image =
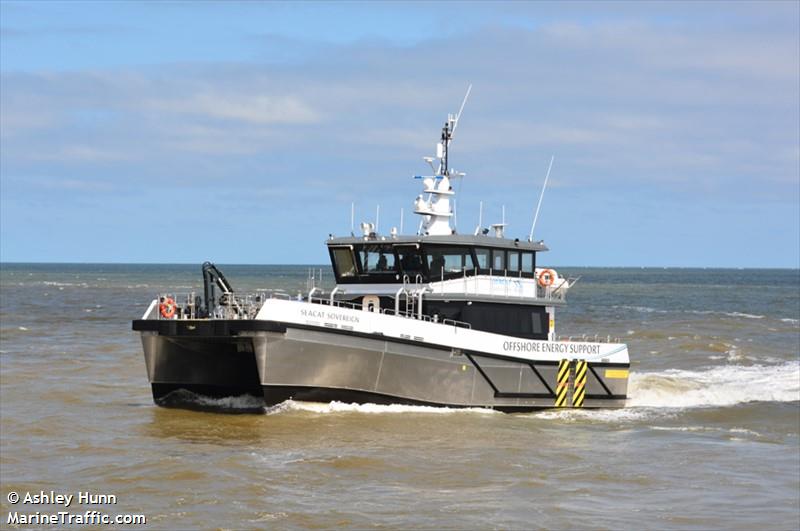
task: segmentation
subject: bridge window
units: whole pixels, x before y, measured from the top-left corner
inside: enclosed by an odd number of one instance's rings
[[[475,251],[475,256],[477,260],[477,267],[480,269],[489,269],[490,259],[490,249],[476,248]]]
[[[341,247],[337,248],[333,248],[332,251],[336,273],[338,277],[354,277],[356,273],[356,268],[352,250],[347,247]]]
[[[492,251],[492,268],[496,274],[505,270],[505,251],[496,249]]]
[[[395,266],[395,256],[391,247],[392,246],[368,245],[362,248],[360,252],[362,268],[364,273],[394,273],[396,269]]]
[[[507,256],[507,268],[509,272],[515,272],[513,273],[519,272],[519,251],[508,251]]]
[[[533,253],[529,252],[522,252],[521,255],[521,267],[523,272],[528,273],[534,273],[534,268]]]
[[[444,247],[426,246],[427,263],[431,278],[441,278],[442,271],[446,277],[448,274],[461,273],[465,269],[473,269],[474,266],[470,249],[466,247],[462,248],[452,247]]]
[[[424,271],[422,255],[419,249],[416,245],[407,245],[403,246],[399,245],[395,247],[399,261],[400,267],[403,273],[409,276],[412,281],[417,274],[421,274],[424,275]]]

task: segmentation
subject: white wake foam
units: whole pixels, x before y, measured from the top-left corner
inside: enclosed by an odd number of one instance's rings
[[[783,402],[800,400],[800,362],[794,361],[772,366],[756,365],[749,366],[733,365],[716,367],[701,371],[693,371],[674,369],[661,372],[647,373],[631,372],[628,393],[628,406],[637,407],[680,408],[718,406],[725,406],[754,401],[774,401]]]
[[[494,414],[498,411],[484,408],[456,408],[394,404],[388,405],[345,403],[336,401],[329,403],[301,402],[289,400],[267,410],[270,413],[278,413],[288,411],[302,411],[322,414],[335,413],[346,413],[350,412],[371,414],[404,413],[445,414],[462,413]]]
[[[635,422],[644,419],[656,416],[662,417],[673,415],[670,413],[665,413],[654,408],[649,408],[645,407],[637,408],[626,407],[617,409],[585,409],[581,408],[573,409],[551,409],[531,414],[536,418],[548,420],[556,420],[570,422],[579,422],[586,419],[595,421],[615,423],[624,422]]]
[[[223,397],[224,398],[215,398],[202,395],[195,395],[191,399],[200,405],[224,409],[241,410],[248,410],[262,408],[264,403],[262,399],[258,397],[247,395]]]
[[[716,367],[700,371],[693,371],[673,369],[661,372],[643,373],[631,372],[626,407],[619,409],[553,409],[534,414],[535,418],[574,422],[580,422],[586,420],[616,423],[636,422],[647,419],[676,417],[683,410],[691,408],[728,406],[755,401],[773,401],[784,402],[800,400],[800,361],[794,361],[772,366],[755,365]],[[674,429],[690,431],[694,428],[679,427]]]
[[[183,389],[178,389],[159,399],[159,402],[167,405],[172,404],[192,405],[214,409],[236,411],[256,411],[263,409],[264,403],[261,398],[249,395],[233,396],[218,398],[211,397],[199,394]]]

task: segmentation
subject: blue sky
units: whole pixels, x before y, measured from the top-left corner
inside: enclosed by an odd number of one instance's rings
[[[483,200],[485,224],[498,221],[505,205],[509,236],[525,238],[550,156],[557,158],[535,234],[552,248],[545,261],[551,265],[617,266],[799,267],[800,259],[800,3],[794,2],[543,3],[484,3],[30,2],[0,2],[0,261],[295,263],[324,263],[326,235],[350,233],[350,202],[356,202],[356,219],[374,221],[376,205],[381,205],[381,230],[397,224],[403,207],[406,232],[413,228],[411,206],[420,185],[410,177],[423,172],[447,113],[456,111],[469,82],[474,88],[452,149],[452,166],[467,172],[458,199],[459,231],[472,232]]]

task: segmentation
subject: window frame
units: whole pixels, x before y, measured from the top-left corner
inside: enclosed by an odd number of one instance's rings
[[[358,261],[358,255],[354,251],[354,245],[337,245],[329,247],[329,253],[333,271],[338,283],[346,283],[356,281],[360,274],[360,269]],[[335,256],[336,252],[343,250],[349,251],[354,270],[352,275],[342,275],[339,269],[339,264]]]
[[[473,261],[476,267],[480,274],[486,274],[490,268],[492,255],[491,254],[491,248],[485,247],[473,247]],[[482,255],[485,251],[486,257],[486,262],[485,267],[482,267],[478,258],[479,250]]]
[[[426,268],[428,281],[436,281],[447,280],[455,278],[461,278],[465,275],[470,276],[474,275],[475,267],[477,263],[473,251],[475,246],[471,245],[445,244],[432,244],[428,243],[422,246],[423,258],[423,262]],[[441,255],[452,254],[446,251],[459,250],[462,258],[461,270],[449,272],[445,269],[444,274],[444,278],[441,278],[441,271],[432,271],[429,266],[430,250],[437,250]]]
[[[507,270],[506,265],[506,250],[502,248],[491,248],[491,256],[490,269],[493,275],[504,276]],[[502,259],[502,268],[495,268],[495,257],[499,255]]]
[[[359,258],[360,266],[360,274],[364,276],[371,276],[376,275],[380,276],[391,275],[395,275],[399,274],[398,259],[393,245],[384,243],[366,243],[359,246],[359,252],[355,253]],[[393,263],[390,269],[382,270],[372,270],[366,269],[366,264],[364,264],[362,255],[365,253],[375,253],[392,256]]]
[[[521,268],[520,266],[521,254],[520,250],[516,249],[506,249],[506,270],[510,276],[520,276]],[[516,255],[515,265],[513,264],[514,268],[512,269],[512,262],[511,258],[512,254]]]
[[[520,252],[520,269],[522,273],[522,278],[532,278],[534,277],[536,258],[536,252],[524,250]],[[524,256],[531,256],[530,270],[526,269],[524,263]]]
[[[396,265],[398,272],[401,276],[408,275],[410,280],[415,280],[416,275],[421,274],[423,279],[427,280],[428,276],[428,270],[425,256],[419,243],[400,243],[392,245],[396,258]],[[420,257],[421,266],[419,270],[410,272],[405,270],[403,267],[399,248],[413,248]]]

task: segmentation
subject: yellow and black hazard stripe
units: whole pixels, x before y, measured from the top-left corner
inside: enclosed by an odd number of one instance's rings
[[[568,406],[567,399],[569,387],[570,365],[570,361],[566,359],[562,359],[559,364],[557,374],[556,396],[555,407],[564,407]]]
[[[572,406],[577,408],[583,406],[585,397],[587,374],[588,365],[586,360],[574,360],[575,366],[575,374],[573,383]]]

